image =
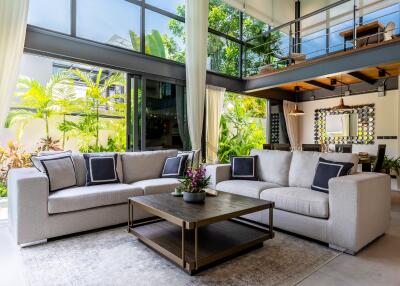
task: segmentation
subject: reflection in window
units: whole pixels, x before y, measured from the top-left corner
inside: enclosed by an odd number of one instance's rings
[[[71,13],[70,0],[58,0],[54,1],[42,0],[30,0],[29,3],[28,20],[28,24],[51,30],[67,34],[70,34],[71,20]]]
[[[240,37],[240,19],[238,10],[226,4],[221,0],[209,0],[209,14],[208,19],[209,23],[209,27],[213,29],[231,36],[238,38]]]
[[[151,55],[184,63],[185,59],[184,46],[184,23],[149,10],[146,10],[145,20],[146,18],[145,29],[145,46],[146,54]]]
[[[145,134],[146,138],[145,144],[147,150],[168,149],[174,148],[187,150],[190,149],[190,143],[187,123],[186,108],[186,99],[184,87],[179,85],[151,80],[146,80],[146,130]]]
[[[109,0],[99,0],[95,1],[89,0],[77,0],[77,36],[83,38],[135,51],[140,51],[140,7],[124,0],[114,0],[111,6]]]
[[[210,70],[234,76],[239,76],[239,66],[240,48],[239,44],[224,38],[217,36],[213,34],[209,33],[208,36],[208,51],[207,68]]]

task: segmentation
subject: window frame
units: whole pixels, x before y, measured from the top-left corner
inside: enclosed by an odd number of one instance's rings
[[[140,13],[141,17],[140,24],[140,51],[129,50],[119,47],[104,43],[97,42],[89,39],[77,37],[77,0],[70,0],[71,17],[70,21],[70,33],[65,35],[91,42],[93,42],[130,52],[136,53],[179,64],[183,64],[173,60],[161,58],[156,56],[149,55],[145,53],[145,15],[146,9],[183,23],[185,23],[185,18],[178,15],[162,9],[148,3],[144,0],[123,0],[140,7],[141,11]],[[252,46],[243,39],[243,12],[239,10],[239,38],[234,37],[209,27],[207,32],[226,39],[238,44],[240,48],[239,53],[239,64],[238,62],[239,69],[238,76],[234,76],[220,72],[212,71],[211,72],[234,78],[243,78],[244,58],[246,47]],[[40,29],[48,30],[55,33],[64,34],[59,32],[44,28],[38,27]],[[29,25],[35,27],[35,25]]]

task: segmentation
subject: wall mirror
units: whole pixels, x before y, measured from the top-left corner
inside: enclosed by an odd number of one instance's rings
[[[331,108],[321,109],[315,110],[314,135],[314,140],[316,144],[373,144],[375,136],[375,108],[374,104],[364,105],[351,106],[351,109],[337,111]]]

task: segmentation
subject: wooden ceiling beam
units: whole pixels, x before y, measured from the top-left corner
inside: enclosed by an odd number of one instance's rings
[[[349,72],[348,74],[356,78],[368,83],[368,84],[373,85],[377,82],[377,80],[366,75],[358,71],[353,71],[355,72]]]
[[[314,86],[315,86],[325,89],[332,91],[336,88],[335,87],[318,81],[316,80],[307,80],[309,81],[305,81],[305,82]]]

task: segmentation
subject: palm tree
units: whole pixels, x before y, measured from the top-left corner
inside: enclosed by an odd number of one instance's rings
[[[6,120],[5,127],[8,128],[19,122],[21,130],[23,130],[27,123],[33,119],[42,119],[45,123],[45,137],[49,139],[49,118],[56,113],[55,106],[55,98],[65,97],[64,93],[66,92],[65,86],[69,86],[72,82],[69,74],[64,72],[58,72],[60,73],[53,74],[45,86],[38,81],[25,77],[21,77],[17,83],[17,91],[14,95],[19,97],[20,99],[19,109],[16,109],[9,112]],[[20,138],[22,131],[19,136]]]
[[[82,71],[78,69],[75,69],[70,72],[78,77],[86,86],[86,95],[84,100],[85,104],[85,108],[84,111],[85,115],[81,122],[76,123],[68,121],[64,125],[69,130],[73,129],[78,130],[80,129],[88,135],[93,134],[95,138],[95,143],[96,149],[99,149],[100,109],[102,107],[114,109],[116,105],[115,99],[123,98],[126,96],[122,94],[115,94],[109,97],[104,96],[109,88],[113,86],[125,86],[125,79],[123,73],[118,72],[110,75],[106,80],[102,81],[102,69],[99,69],[94,80],[93,78],[93,74]],[[94,128],[88,125],[94,124]]]

